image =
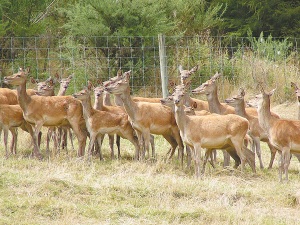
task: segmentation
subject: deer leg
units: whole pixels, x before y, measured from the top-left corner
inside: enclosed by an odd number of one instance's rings
[[[288,183],[288,170],[290,162],[291,157],[290,156],[290,148],[286,147],[285,146],[282,150],[283,162],[284,164],[283,165],[285,176],[285,182]]]
[[[149,160],[150,158],[150,153],[149,149],[150,139],[150,130],[146,129],[148,130],[144,130],[143,135],[144,142],[145,148],[145,152],[147,152],[148,158]]]
[[[114,151],[114,134],[112,135],[108,135],[109,137],[109,143],[111,151],[111,159],[114,160],[115,160]]]
[[[64,148],[66,151],[67,156],[68,154],[67,141],[68,129],[69,128],[63,127],[62,127],[58,129],[62,130],[63,136],[63,141],[61,145],[63,149]]]
[[[197,165],[195,165],[195,175],[197,179],[200,179],[201,177],[200,167],[201,165],[201,145],[197,143],[197,144],[194,145],[195,153],[195,159],[197,160],[195,160],[197,163]]]
[[[188,164],[187,162],[187,170],[190,170],[191,164],[191,150],[189,146],[187,144],[186,146],[187,160]]]
[[[116,135],[116,143],[118,150],[118,159],[121,159],[120,146],[120,136],[118,135]]]
[[[98,148],[100,161],[104,160],[103,159],[102,150],[101,151],[102,144],[104,137],[105,136],[100,134],[96,136],[98,137],[97,138]]]
[[[71,144],[73,150],[74,150],[73,137],[72,131],[71,128],[67,128],[67,129],[69,132],[69,137]]]
[[[170,143],[172,151],[171,149],[171,153],[169,157],[169,159],[170,161],[174,153],[176,148],[178,145],[175,139],[169,134],[164,134],[163,137]]]
[[[174,128],[172,132],[173,134],[175,139],[178,145],[180,154],[179,153],[181,161],[181,166],[183,169],[183,162],[184,152],[184,148],[183,144],[179,131],[179,130],[177,126],[175,130]]]
[[[85,147],[86,143],[87,133],[80,128],[80,121],[74,120],[69,120],[70,123],[72,127],[74,132],[77,137],[79,145],[78,153],[78,157],[80,157],[84,156],[85,151]]]
[[[256,147],[255,146],[256,150],[256,153],[259,159],[260,163],[260,168],[263,169],[264,169],[263,163],[262,161],[261,152],[260,139],[256,137],[252,137],[254,143],[253,143]]]
[[[17,132],[16,128],[11,127],[10,130],[12,135],[12,139],[10,149],[11,154],[14,154],[14,150],[15,150],[15,154],[16,154],[15,143],[16,143],[17,135],[16,130]]]
[[[91,155],[91,151],[93,146],[96,139],[96,136],[91,134],[90,137],[90,141],[88,147],[88,154],[87,161],[90,162]]]
[[[151,133],[150,135],[150,142],[152,149],[152,157],[155,158],[155,148],[154,137]]]
[[[267,143],[269,147],[271,152],[271,156],[269,165],[268,169],[272,169],[272,167],[275,157],[277,150],[273,145],[270,145],[272,144],[268,141]]]
[[[283,166],[284,162],[283,164],[283,156],[281,151],[279,151],[278,163],[279,167],[279,181],[282,182],[282,178]]]
[[[201,173],[203,175],[205,171],[206,166],[208,159],[211,155],[212,153],[212,149],[206,149],[205,152],[204,160],[203,161],[203,165]]]
[[[52,133],[52,129],[50,128],[49,127],[47,132],[46,147],[46,153],[50,152],[49,151],[49,146]]]
[[[215,149],[213,149],[211,154],[213,159],[212,159],[214,162],[215,164],[217,161],[217,150]]]
[[[135,130],[136,132],[137,138],[138,136],[139,146],[139,154],[134,157],[138,160],[139,159],[143,161],[144,160],[143,156],[144,146],[144,140],[141,132],[137,130]]]
[[[34,150],[35,148],[35,155],[37,158],[41,158],[41,153],[39,147],[39,134],[41,130],[43,123],[43,121],[39,121],[35,124],[35,128],[33,134],[33,141],[35,146]]]
[[[223,151],[222,150],[224,158],[223,167],[228,167],[230,164],[230,155],[227,153],[229,152]]]
[[[5,150],[6,154],[5,152],[6,158],[7,160],[8,158],[8,152],[7,148],[8,134],[8,128],[6,126],[2,129],[4,129],[4,138]]]

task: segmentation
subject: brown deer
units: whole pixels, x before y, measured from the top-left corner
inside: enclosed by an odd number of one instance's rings
[[[107,81],[103,82],[102,86],[105,87],[106,87],[115,83],[120,80],[124,78],[124,76],[126,75],[122,74],[122,70],[121,69],[117,71],[117,76],[112,78]],[[123,101],[122,100],[119,95],[114,95],[114,101],[116,106],[124,107]],[[154,137],[151,133],[150,135],[150,142],[152,149],[152,157],[155,157],[155,148]],[[152,101],[151,98],[140,98],[132,97],[133,101],[137,101],[136,102],[141,100],[146,102],[150,102]],[[105,90],[106,95],[110,95],[111,94],[106,91]],[[118,142],[117,141],[117,146],[118,146],[120,142]],[[171,147],[170,151],[172,149]],[[118,139],[116,140],[118,141]]]
[[[255,149],[260,162],[260,168],[262,169],[264,168],[261,156],[261,152],[260,141],[266,142],[268,145],[270,149],[271,153],[271,157],[269,165],[269,167],[267,168],[271,169],[272,167],[275,156],[277,149],[276,149],[270,144],[269,140],[268,135],[264,129],[259,125],[258,117],[253,116],[248,114],[245,109],[245,102],[244,100],[245,92],[244,90],[240,88],[238,93],[239,94],[227,99],[225,99],[225,103],[235,108],[235,110],[236,114],[245,118],[249,121],[250,128],[248,132],[248,133],[252,138],[253,140],[252,151],[255,152]]]
[[[28,67],[25,71],[21,68],[19,72],[12,75],[4,78],[5,82],[9,84],[16,85],[17,87],[18,100],[23,112],[24,119],[29,123],[35,125],[34,133],[33,138],[35,148],[40,152],[38,144],[38,139],[37,137],[43,125],[44,126],[49,126],[49,127],[65,125],[71,125],[78,139],[79,145],[78,156],[83,156],[84,154],[85,145],[87,134],[85,130],[85,122],[82,113],[82,107],[80,102],[76,100],[71,96],[54,96],[50,97],[38,96],[29,96],[26,92],[26,82],[30,69]]]
[[[20,106],[21,105],[16,105],[0,104],[0,125],[2,130],[3,128],[4,132],[4,141],[6,154],[6,158],[8,158],[7,142],[8,136],[8,130],[10,130],[12,134],[12,140],[11,149],[10,147],[11,153],[12,153],[16,154],[17,150],[16,151],[17,145],[17,128],[19,127],[21,128],[32,136],[33,136],[33,131],[31,125],[26,122],[23,117],[23,112]],[[36,150],[37,149],[33,149],[33,154]]]
[[[282,176],[283,170],[285,175],[285,182],[288,182],[288,170],[290,162],[290,153],[300,153],[300,121],[284,119],[279,119],[271,115],[270,106],[270,97],[274,94],[275,89],[269,92],[264,91],[263,87],[260,87],[261,91],[261,94],[256,96],[258,103],[258,114],[259,124],[267,131],[269,138],[270,142],[273,146],[279,150],[279,179],[282,183]]]
[[[184,70],[182,66],[183,65],[179,65],[179,69],[181,82],[181,85],[185,85],[186,83],[190,82],[190,79],[193,74],[198,70],[198,65],[197,65],[190,70]]]
[[[220,103],[218,98],[217,87],[216,82],[221,75],[222,74],[216,73],[213,77],[192,91],[193,94],[200,95],[202,94],[206,95],[209,106],[209,111],[212,113],[216,113],[221,115],[234,114],[235,114],[235,109],[231,106],[227,105],[224,103]],[[255,116],[257,116],[257,110],[253,108],[246,108],[246,112],[250,115]],[[228,166],[230,161],[229,155],[224,152],[224,162],[223,166]]]
[[[229,152],[232,157],[236,160],[235,169],[241,164],[242,172],[247,159],[254,173],[256,172],[254,155],[251,151],[244,148],[243,146],[243,142],[248,129],[249,124],[247,120],[237,115],[217,115],[195,116],[187,116],[184,112],[184,94],[182,90],[175,90],[173,97],[175,105],[175,116],[183,141],[192,148],[193,155],[195,166],[195,176],[200,179],[200,164],[201,148],[207,148],[203,165],[202,175],[204,172],[206,163],[212,149],[223,149]]]
[[[128,115],[122,113],[118,114],[97,110],[92,107],[91,100],[91,85],[89,85],[88,88],[81,91],[79,93],[73,94],[73,97],[81,102],[83,109],[83,114],[86,122],[86,126],[89,132],[90,136],[90,141],[88,149],[88,160],[90,160],[91,150],[94,145],[96,138],[100,147],[101,145],[101,136],[105,134],[117,134],[124,138],[128,139],[135,147],[135,158],[137,161],[139,154],[139,146],[137,137],[134,136],[134,130],[131,125],[128,119]],[[100,150],[100,160],[102,155]]]
[[[52,138],[54,142],[54,147],[56,151],[60,152],[61,145],[63,149],[66,149],[66,153],[68,154],[67,145],[67,134],[69,130],[69,134],[72,147],[74,149],[72,132],[70,131],[71,127],[69,126],[61,126],[63,127],[58,127],[58,132],[56,132],[56,127],[51,127],[48,129],[47,138],[46,152],[50,151],[49,150],[50,139]],[[74,74],[70,75],[68,78],[60,79],[60,78],[56,72],[56,79],[59,80],[60,86],[59,92],[58,92],[57,96],[64,96],[71,80],[74,75]],[[48,85],[41,88],[35,93],[40,96],[53,96],[55,95],[54,90],[54,84],[50,81]]]
[[[291,86],[293,90],[294,89],[296,95],[298,102],[297,100],[298,106],[298,115],[297,119],[300,120],[300,90],[295,83],[291,82]]]
[[[143,146],[147,152],[149,157],[149,145],[150,133],[154,134],[163,135],[166,140],[171,144],[172,148],[172,153],[176,148],[178,144],[180,149],[181,155],[181,165],[183,165],[183,145],[180,136],[178,128],[175,121],[174,115],[169,107],[164,106],[159,103],[140,102],[136,102],[131,98],[130,93],[129,79],[131,72],[130,70],[124,74],[123,78],[107,87],[106,86],[106,91],[120,97],[123,102],[125,109],[129,116],[133,127],[137,132],[141,146]],[[144,152],[143,150],[142,159],[144,158]]]
[[[110,94],[105,92],[105,88],[104,86],[100,84],[100,85],[94,88],[94,93],[95,97],[94,108],[95,109],[102,111],[119,114],[127,114],[124,108],[120,106],[104,105],[104,97],[107,99]],[[114,159],[115,159],[114,152],[114,133],[113,135],[109,135],[109,143],[111,151],[111,158]],[[120,141],[119,137],[121,137],[117,135],[117,142],[118,152],[118,156],[119,160],[121,158],[120,147]],[[104,136],[103,134],[101,142],[102,143]],[[111,103],[106,100],[106,103],[110,104]]]

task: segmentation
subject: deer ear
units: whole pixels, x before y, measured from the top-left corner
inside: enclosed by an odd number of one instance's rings
[[[198,65],[197,65],[191,69],[190,72],[191,73],[195,73],[198,69]]]
[[[238,94],[239,95],[243,97],[245,96],[245,92],[244,89],[240,88]]]
[[[127,82],[128,81],[130,80],[130,76],[132,71],[130,70],[124,74],[124,78]]]
[[[178,70],[179,68],[179,72],[181,72],[183,69],[182,65],[180,63]]]
[[[55,73],[55,75],[56,79],[60,79],[59,75],[57,74],[59,73]]]
[[[221,75],[220,73],[216,72],[214,76],[209,80],[211,80],[215,82]]]
[[[31,77],[30,79],[31,83],[36,84],[36,80],[35,79]]]
[[[276,88],[272,90],[267,94],[271,96],[275,93],[276,89]]]
[[[293,88],[297,90],[298,88],[296,84],[292,82],[291,83],[291,88]]]
[[[97,84],[101,85],[102,83],[100,79],[97,79]]]
[[[29,73],[31,68],[30,67],[29,65],[28,67],[27,67],[25,72],[28,74]],[[23,70],[23,69],[22,68],[22,70]]]
[[[94,85],[91,83],[93,82],[88,81],[88,85],[87,89],[90,91],[92,91],[90,90],[94,88]]]
[[[74,73],[72,74],[68,77],[68,80],[72,79],[74,75]]]
[[[54,85],[52,78],[50,81],[49,79],[49,85],[52,86]]]
[[[122,70],[120,68],[117,73],[117,75],[119,78],[122,74]]]
[[[195,101],[192,105],[192,106],[195,110],[197,107],[197,103]]]

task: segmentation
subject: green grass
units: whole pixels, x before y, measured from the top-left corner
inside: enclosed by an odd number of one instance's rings
[[[204,177],[199,181],[194,179],[194,173],[181,168],[176,156],[168,162],[165,156],[169,146],[161,137],[156,136],[155,140],[157,152],[157,159],[143,162],[136,162],[132,160],[134,152],[133,145],[125,140],[121,140],[121,146],[123,159],[114,161],[110,160],[110,152],[106,136],[103,148],[105,161],[101,161],[94,157],[90,163],[76,157],[76,152],[69,149],[69,158],[63,153],[45,155],[44,136],[41,149],[45,156],[42,161],[30,157],[31,150],[28,148],[30,141],[29,135],[19,131],[18,153],[6,159],[2,141],[0,148],[0,224],[300,224],[300,214],[299,163],[293,156],[289,171],[289,184],[283,184],[278,181],[278,175],[277,156],[272,170],[260,169],[257,161],[257,175],[253,175],[249,166],[245,167],[245,172],[241,173],[240,168],[236,170],[222,168],[222,154],[218,151],[218,162],[215,170],[209,164]],[[263,161],[266,168],[269,162],[270,152],[267,146],[263,143]],[[74,142],[78,145],[75,137]]]

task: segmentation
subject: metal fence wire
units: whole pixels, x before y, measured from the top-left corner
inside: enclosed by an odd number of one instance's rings
[[[96,84],[97,79],[104,81],[115,76],[120,68],[124,71],[132,70],[131,87],[133,95],[138,95],[148,97],[162,97],[159,52],[159,44],[158,37],[110,37],[4,37],[0,38],[0,47],[1,61],[0,65],[1,75],[1,87],[7,86],[2,82],[3,78],[17,71],[19,67],[31,67],[31,76],[38,80],[43,80],[57,73],[62,78],[74,73],[75,75],[69,93],[81,90],[82,85],[86,85],[88,80]],[[217,71],[222,73],[219,88],[219,95],[224,98],[229,89],[234,89],[241,85],[248,89],[255,88],[256,82],[266,82],[270,85],[276,82],[280,82],[286,90],[291,80],[299,83],[299,58],[298,53],[299,39],[265,37],[253,38],[221,37],[209,37],[203,36],[183,37],[165,36],[166,57],[168,77],[176,82],[180,81],[178,68],[180,64],[186,69],[190,69],[196,65],[200,67],[192,79],[192,88],[196,87],[207,80]],[[289,100],[287,89],[282,95],[282,100]]]

